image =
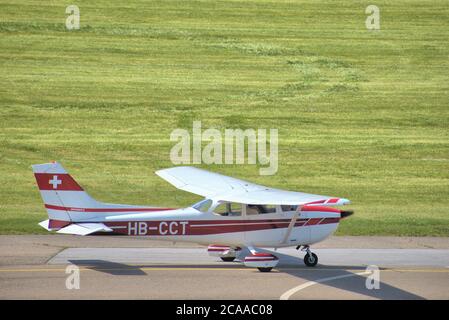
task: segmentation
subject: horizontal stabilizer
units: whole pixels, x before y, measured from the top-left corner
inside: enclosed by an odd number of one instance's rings
[[[52,231],[51,230],[49,227],[49,220],[47,220],[49,219],[45,220],[39,223],[38,224],[42,227],[48,231]]]
[[[66,234],[83,235],[87,235],[98,232],[110,232],[114,231],[102,223],[74,223],[76,224],[71,224],[57,231],[59,233]]]

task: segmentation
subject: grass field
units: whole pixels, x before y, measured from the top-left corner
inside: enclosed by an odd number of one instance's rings
[[[280,188],[345,197],[352,200],[356,214],[342,223],[338,231],[339,235],[378,235],[449,236],[449,4],[448,0],[384,1],[350,1],[343,4],[337,1],[62,1],[0,0],[0,234],[47,233],[35,223],[47,218],[30,168],[31,164],[59,160],[93,197],[106,202],[184,206],[200,199],[196,196],[178,191],[153,174],[155,170],[171,166],[169,152],[174,143],[168,139],[174,128],[191,129],[193,120],[201,120],[204,128],[279,128],[279,172],[273,176],[259,176],[257,165],[225,165],[203,166],[208,169]],[[78,4],[81,14],[81,30],[65,30],[65,8],[70,4]],[[375,3],[380,9],[381,31],[368,31],[365,27],[365,7]]]

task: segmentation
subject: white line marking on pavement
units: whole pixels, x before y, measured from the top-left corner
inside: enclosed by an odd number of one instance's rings
[[[287,300],[294,294],[301,290],[314,285],[317,284],[326,282],[339,279],[356,276],[359,275],[365,275],[373,273],[370,271],[363,271],[365,272],[354,273],[337,276],[324,278],[316,280],[317,281],[309,281],[305,283],[295,287],[287,291],[281,295],[280,300]]]

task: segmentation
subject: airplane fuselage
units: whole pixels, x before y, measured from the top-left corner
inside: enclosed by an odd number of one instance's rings
[[[326,207],[314,207],[306,208],[294,219],[296,212],[271,213],[255,215],[233,216],[223,216],[210,212],[201,212],[189,207],[182,209],[162,209],[158,212],[156,208],[149,212],[105,213],[100,214],[96,212],[89,218],[89,212],[68,211],[69,216],[80,223],[102,223],[114,231],[105,234],[115,234],[129,236],[141,236],[150,239],[198,243],[207,245],[213,243],[219,243],[225,245],[231,245],[265,247],[280,247],[312,244],[323,240],[335,231],[338,226],[340,218],[340,210]]]

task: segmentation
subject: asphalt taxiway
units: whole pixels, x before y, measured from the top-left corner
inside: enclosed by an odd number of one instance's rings
[[[223,262],[219,259],[208,256],[204,247],[181,244],[174,244],[118,237],[78,237],[53,235],[55,236],[0,236],[0,299],[7,299],[449,299],[449,242],[447,238],[405,238],[333,237],[319,245],[313,251],[319,255],[319,266],[310,269],[302,263],[303,253],[291,248],[279,249],[275,254],[281,259],[278,267],[269,273],[261,273],[255,269],[246,268],[238,262]],[[65,267],[76,264],[80,271],[80,289],[67,289],[66,282],[71,273]],[[367,287],[367,282],[372,283],[372,271],[365,269],[369,264],[379,267],[379,289]]]

